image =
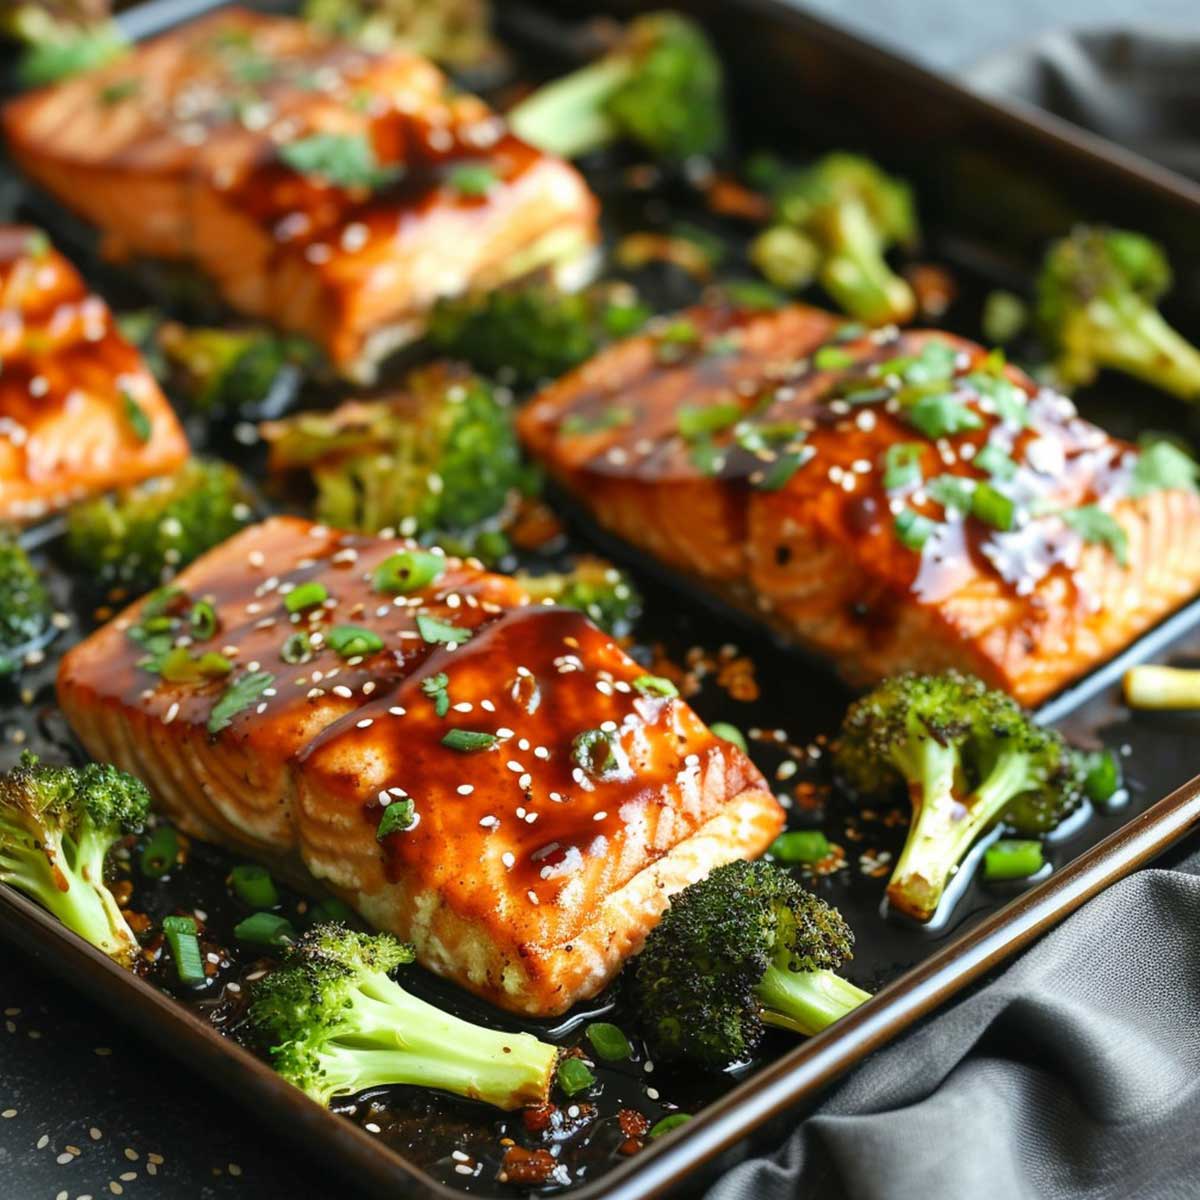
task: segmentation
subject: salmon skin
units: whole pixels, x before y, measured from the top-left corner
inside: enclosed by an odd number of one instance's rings
[[[104,300],[89,293],[81,277],[40,231],[21,226],[0,226],[0,449],[0,522],[28,523],[80,498],[174,470],[188,457],[188,444],[177,418],[135,348],[123,339]]]
[[[262,855],[296,858],[373,924],[415,944],[420,962],[504,1008],[532,1015],[554,1015],[600,990],[641,943],[673,893],[725,861],[762,854],[782,826],[783,812],[747,755],[711,733],[686,703],[577,612],[530,604],[517,582],[448,557],[426,585],[394,594],[396,555],[414,549],[402,540],[344,534],[281,516],[238,534],[67,653],[57,676],[60,705],[89,753],[142,777],[165,812],[190,834]],[[187,614],[198,601],[212,605],[212,637],[172,649],[147,633],[168,623],[167,643],[192,625]]]
[[[1042,387],[974,344],[938,331],[860,331],[815,308],[795,306],[764,315],[711,307],[693,310],[607,350],[547,388],[520,413],[519,425],[524,444],[606,528],[768,623],[777,633],[827,657],[852,686],[865,686],[892,672],[959,667],[1032,706],[1111,655],[1200,591],[1200,503],[1191,462],[1169,445],[1140,452],[1081,418],[1068,398]]]
[[[597,239],[597,203],[574,168],[519,141],[480,99],[452,92],[438,68],[418,56],[395,50],[372,52],[325,37],[304,22],[232,8],[219,11],[140,45],[116,63],[11,101],[2,117],[12,157],[29,175],[104,232],[108,251],[116,257],[139,255],[191,262],[210,278],[230,307],[313,339],[346,374],[365,376],[387,351],[420,333],[428,307],[440,296],[493,285],[537,269],[579,259]]]

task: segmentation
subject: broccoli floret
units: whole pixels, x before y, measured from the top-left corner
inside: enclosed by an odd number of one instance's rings
[[[0,678],[18,670],[22,651],[33,648],[48,639],[51,630],[52,607],[49,595],[27,554],[16,541],[0,532]]]
[[[860,156],[838,152],[827,155],[804,170],[781,173],[772,186],[777,223],[804,236],[816,249],[816,270],[823,286],[846,313],[872,324],[907,321],[913,316],[917,304],[911,287],[888,266],[884,253],[893,245],[913,246],[918,238],[917,223],[909,186],[883,172],[876,164]],[[802,243],[779,237],[779,250],[773,252],[770,231],[755,243],[756,263],[773,282],[791,275],[800,285],[807,281],[791,260],[800,258]],[[768,259],[772,252],[788,260],[777,264]]]
[[[93,763],[81,768],[43,763],[26,751],[19,766],[0,777],[0,879],[39,902],[69,928],[123,965],[131,965],[139,944],[104,881],[105,859],[111,847],[125,834],[139,831],[149,810],[150,796],[142,782],[110,765]]]
[[[387,1085],[414,1084],[432,1087],[508,1109],[545,1101],[557,1060],[557,1049],[529,1034],[494,1031],[460,1020],[409,994],[389,976],[395,969],[414,960],[413,948],[385,934],[365,934],[328,921],[314,926],[297,941],[281,965],[254,987],[249,1012],[250,1020],[280,1074],[323,1105],[335,1097]]]
[[[1128,373],[1183,399],[1200,399],[1200,352],[1167,323],[1154,305],[1171,285],[1171,271],[1161,248],[1141,234],[1107,228],[1082,226],[1050,246],[1037,282],[1036,318],[1041,335],[1056,353],[1056,372],[1066,384],[1090,383],[1102,367]]]
[[[67,551],[74,562],[98,582],[143,591],[173,576],[177,571],[242,528],[253,516],[253,497],[235,469],[226,463],[191,459],[176,475],[152,480],[74,507],[67,517]]]
[[[441,301],[433,311],[428,332],[432,344],[443,352],[466,361],[487,374],[510,370],[516,383],[533,384],[561,374],[592,356],[606,340],[636,332],[651,314],[628,285],[602,285],[582,293],[565,294],[540,281]]]
[[[304,413],[262,426],[271,449],[270,464],[274,471],[310,470],[317,490],[316,511],[318,519],[335,527],[373,532],[391,527],[413,536],[466,532],[500,519],[528,478],[514,431],[511,410],[501,395],[479,378],[436,366],[412,373],[402,393],[388,400],[347,403],[329,413]]]
[[[573,158],[624,138],[641,145],[661,160],[676,161],[721,150],[726,138],[723,70],[711,43],[699,27],[679,13],[663,12],[640,15],[629,23],[616,45],[599,60],[565,77],[546,84],[509,112],[509,123],[518,136],[545,151]]]
[[[306,20],[334,36],[352,38],[371,50],[401,48],[453,67],[470,67],[489,57],[494,49],[489,29],[490,7],[486,0],[306,0],[303,11]]]
[[[854,936],[838,911],[802,887],[791,875],[765,862],[734,861],[677,894],[631,965],[629,977],[630,995],[655,1059],[685,1059],[715,1071],[752,1057],[768,1024],[806,1035],[818,1033],[867,999],[869,995],[836,973],[851,956]]]
[[[1047,833],[1077,806],[1083,797],[1080,763],[1057,732],[1036,726],[1011,698],[953,670],[936,676],[904,675],[891,678],[851,706],[843,724],[833,764],[838,777],[859,799],[872,800],[906,787],[913,805],[914,819],[886,892],[894,908],[921,921],[931,919],[948,883],[967,851],[982,833],[1000,821],[1029,836]]]
[[[522,570],[515,576],[534,602],[555,604],[581,611],[603,630],[621,637],[630,631],[641,609],[641,596],[626,574],[602,559],[594,557],[581,557],[564,573],[533,574]]]
[[[92,0],[63,0],[57,3],[18,2],[0,10],[0,30],[27,46],[17,66],[18,80],[27,87],[43,86],[75,74],[102,66],[126,52],[129,43],[109,18],[109,4]]]
[[[171,322],[159,332],[159,341],[164,352],[187,376],[194,406],[202,411],[244,411],[262,407],[286,373],[313,360],[311,345],[300,338],[279,335],[266,330],[231,330],[216,328],[189,328]]]

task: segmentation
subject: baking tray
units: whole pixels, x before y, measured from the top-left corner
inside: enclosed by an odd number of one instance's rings
[[[620,1068],[598,1066],[600,1119],[583,1131],[563,1131],[563,1157],[584,1172],[571,1196],[631,1199],[694,1186],[748,1139],[766,1140],[808,1107],[838,1076],[1124,874],[1148,861],[1200,822],[1200,792],[1189,746],[1197,724],[1185,715],[1128,714],[1114,685],[1124,662],[1153,655],[1200,656],[1200,606],[1193,604],[1040,712],[1082,745],[1108,745],[1120,754],[1128,777],[1124,804],[1073,824],[1050,847],[1055,873],[1019,894],[986,890],[969,878],[948,920],[935,930],[883,920],[880,855],[895,851],[904,830],[881,814],[865,820],[834,799],[816,809],[800,803],[820,776],[820,762],[775,785],[793,802],[793,827],[821,827],[847,851],[848,867],[813,884],[846,913],[859,938],[851,976],[878,995],[828,1032],[800,1044],[772,1034],[761,1060],[714,1082],[645,1069],[644,1054]],[[962,291],[945,324],[977,336],[979,304],[989,286],[1026,287],[1043,241],[1083,217],[1131,223],[1166,242],[1181,278],[1169,313],[1186,328],[1200,326],[1200,188],[1058,122],[986,100],[772,0],[683,4],[712,27],[730,69],[741,149],[772,147],[801,157],[832,145],[864,149],[915,181],[927,235],[923,257],[951,265]],[[496,1156],[478,1155],[479,1175],[462,1176],[448,1150],[494,1143],[502,1131],[534,1146],[515,1120],[460,1102],[392,1089],[341,1114],[324,1110],[278,1079],[240,1040],[239,1005],[224,988],[258,965],[244,956],[233,963],[219,995],[181,1004],[164,972],[144,981],[124,972],[15,893],[0,887],[0,931],[268,1121],[381,1196],[513,1195],[494,1180]],[[674,585],[643,560],[628,557],[648,600],[639,636],[681,659],[692,646],[708,648],[703,666],[720,666],[719,647],[731,641],[756,664],[760,698],[734,701],[709,678],[693,702],[704,717],[755,731],[750,748],[769,775],[836,725],[848,696],[829,675],[780,649],[765,635]],[[50,753],[78,753],[52,700],[53,658],[75,634],[59,639],[47,663],[21,679],[29,700],[0,695],[0,765],[9,765],[21,744]],[[552,74],[568,63],[582,7],[505,4],[498,7],[503,33],[533,71]],[[240,917],[224,896],[223,878],[234,856],[195,845],[188,871],[137,896],[151,916],[200,905],[218,932]],[[1088,390],[1084,410],[1117,433],[1165,429],[1198,441],[1190,412],[1130,383]],[[692,217],[686,188],[630,194],[620,158],[591,163],[590,177],[607,202],[611,232]],[[62,246],[119,306],[143,301],[142,283],[97,261],[90,236],[43,198],[21,190],[18,211],[48,225]],[[656,1118],[675,1105],[699,1115],[681,1129],[625,1159],[615,1150],[614,1112],[625,1104]],[[95,597],[60,567],[54,524],[30,532],[62,608],[75,614],[75,632],[89,628]],[[212,6],[201,0],[160,0],[129,11],[126,26],[139,37]],[[411,971],[405,985],[473,1020],[497,1020],[496,1012],[435,979]],[[617,1005],[612,1018],[630,1029],[611,993],[552,1025],[524,1023],[541,1034],[572,1045],[589,1015]],[[195,438],[256,472],[262,461],[222,427],[190,428]],[[688,302],[692,285],[667,271],[638,280],[661,308]],[[591,532],[579,524],[571,540],[576,549],[590,545]],[[738,234],[724,229],[736,260]],[[290,910],[305,901],[289,890]]]

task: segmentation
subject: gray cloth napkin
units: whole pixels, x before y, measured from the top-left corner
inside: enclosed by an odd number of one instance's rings
[[[707,1200],[971,1200],[978,1196],[1016,1200],[1194,1200],[1200,1193],[1200,857],[1198,853],[1176,870],[1147,870],[1116,884],[1028,951],[1001,976],[867,1061],[772,1157],[743,1162],[707,1193]]]

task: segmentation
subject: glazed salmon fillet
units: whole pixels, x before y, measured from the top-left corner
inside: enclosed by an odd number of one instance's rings
[[[326,38],[302,21],[225,9],[144,43],[114,64],[11,101],[3,115],[11,155],[28,174],[103,231],[109,252],[187,261],[209,277],[233,309],[314,339],[347,374],[365,375],[388,350],[420,333],[428,307],[440,296],[497,283],[548,265],[578,260],[596,239],[597,204],[575,169],[518,141],[482,101],[453,91],[435,65],[403,51],[370,52]]]
[[[865,686],[892,672],[958,667],[1034,706],[1101,662],[1200,591],[1200,503],[1192,460],[1166,442],[1139,451],[1081,418],[1069,398],[1042,387],[974,344],[938,331],[859,331],[817,308],[794,306],[768,314],[699,307],[607,350],[544,390],[518,418],[524,443],[602,526],[765,621],[778,633],[830,659],[852,686]]]
[[[90,293],[74,267],[52,247],[41,232],[21,226],[0,226],[0,447],[0,522],[27,523],[85,496],[173,470],[188,457],[188,444],[179,423],[136,349],[121,336],[104,301]]]
[[[89,753],[142,777],[165,812],[190,834],[282,860],[296,859],[374,924],[416,944],[419,961],[504,1008],[533,1015],[557,1014],[601,989],[642,942],[673,893],[725,861],[762,854],[782,826],[783,813],[757,769],[739,749],[713,735],[667,682],[650,677],[607,636],[574,611],[530,604],[517,582],[395,539],[345,534],[281,516],[238,534],[67,653],[57,678],[60,705]]]

